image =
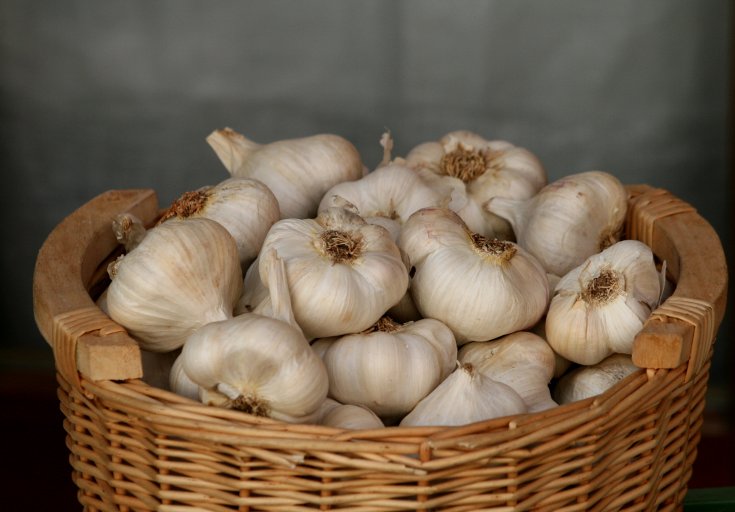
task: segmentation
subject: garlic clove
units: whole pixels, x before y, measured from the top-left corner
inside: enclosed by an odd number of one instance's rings
[[[594,365],[580,367],[563,376],[557,383],[554,389],[554,397],[561,404],[570,403],[601,394],[609,389],[629,375],[640,369],[633,364],[630,356],[626,354],[614,354]]]
[[[585,262],[568,273],[558,283],[546,317],[545,328],[547,340],[553,349],[566,359],[585,365],[594,365],[613,353],[631,353],[633,340],[656,305],[660,294],[660,281],[651,249],[641,242],[634,240],[623,240],[588,258]]]
[[[414,409],[400,421],[400,426],[456,426],[511,415],[527,413],[527,406],[521,397],[508,385],[495,381],[476,370],[471,363],[463,363],[433,391],[416,405]]]
[[[280,218],[278,203],[272,192],[260,181],[242,178],[231,178],[214,186],[204,187],[198,190],[185,193],[175,201],[163,212],[160,223],[173,218],[179,219],[206,218],[216,221],[226,228],[236,241],[240,260],[243,270],[257,257],[268,229]]]
[[[169,389],[176,394],[195,400],[199,400],[201,390],[198,384],[191,380],[185,372],[183,366],[183,359],[179,353],[172,366],[169,375]]]
[[[159,352],[167,352],[179,348],[193,331],[205,324],[231,317],[234,306],[241,293],[242,277],[235,241],[225,228],[210,219],[198,218],[185,221],[173,220],[150,229],[139,245],[113,265],[111,274],[112,280],[106,296],[106,306],[110,317],[129,331],[139,342],[142,349]]]
[[[356,180],[363,176],[364,168],[360,155],[354,145],[342,137],[331,134],[322,134],[301,138],[276,141],[268,144],[258,144],[229,128],[215,131],[206,138],[208,142],[232,176],[259,180],[269,188],[277,198],[282,219],[293,218],[309,218],[316,214],[320,200],[331,187],[343,181]]]
[[[417,308],[423,317],[440,320],[452,329],[459,345],[469,341],[484,341],[533,326],[545,312],[548,300],[548,283],[545,271],[534,257],[512,242],[486,238],[469,230],[457,214],[447,209],[421,209],[412,215],[404,226],[398,243],[409,259],[412,273],[410,293]]]
[[[627,194],[621,182],[610,174],[600,171],[591,171],[566,176],[544,187],[530,199],[517,199],[502,197],[491,198],[486,203],[487,210],[510,221],[518,244],[535,256],[549,273],[562,276],[581,263],[588,257],[617,242],[620,238],[627,208]]]
[[[324,415],[319,423],[326,426],[354,430],[383,428],[384,424],[376,414],[369,409],[363,406],[348,404],[340,404]]]
[[[558,405],[552,400],[549,384],[554,375],[556,360],[554,352],[545,340],[530,332],[521,331],[504,336],[493,341],[469,343],[463,346],[459,353],[459,362],[470,363],[479,371],[494,380],[508,385],[522,397],[530,412],[542,411]]]

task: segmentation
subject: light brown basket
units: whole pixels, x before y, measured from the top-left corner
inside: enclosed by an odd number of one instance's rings
[[[350,431],[311,425],[290,425],[237,412],[205,406],[143,383],[139,348],[126,332],[95,307],[92,298],[105,286],[105,264],[119,252],[110,227],[113,216],[128,211],[151,223],[159,212],[156,196],[151,190],[112,191],[98,196],[65,219],[50,235],[38,255],[34,279],[34,310],[40,331],[53,348],[73,476],[81,504],[89,511],[137,510],[184,511],[256,510],[279,511],[334,510],[355,511],[422,510],[470,511],[679,510],[685,493],[699,442],[712,343],[726,306],[727,271],[722,247],[712,227],[688,205],[662,190],[635,185],[628,188],[630,195],[627,235],[647,243],[667,266],[677,290],[647,322],[635,343],[633,359],[642,369],[602,395],[540,413],[506,417],[460,427],[392,428]]]

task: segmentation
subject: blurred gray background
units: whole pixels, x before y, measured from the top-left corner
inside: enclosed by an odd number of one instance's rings
[[[104,190],[119,188],[154,188],[163,204],[188,190],[223,180],[228,175],[203,139],[214,129],[229,126],[260,142],[333,131],[355,143],[370,168],[383,156],[378,142],[385,127],[393,131],[396,155],[404,154],[413,146],[457,129],[473,130],[487,138],[503,138],[537,153],[552,180],[567,174],[594,169],[609,171],[626,183],[645,183],[668,189],[696,207],[715,227],[727,247],[731,244],[730,97],[730,40],[732,8],[730,2],[685,0],[439,1],[131,1],[123,2],[0,0],[0,166],[6,183],[2,203],[2,365],[50,365],[50,352],[35,327],[32,311],[31,282],[36,253],[51,229],[73,210]],[[729,314],[717,345],[709,405],[726,402],[725,384],[731,382]]]

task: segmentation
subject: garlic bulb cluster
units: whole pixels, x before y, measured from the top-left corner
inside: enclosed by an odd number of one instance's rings
[[[527,406],[519,394],[509,386],[494,380],[480,372],[470,363],[463,363],[433,391],[416,405],[414,409],[401,420],[400,426],[445,426],[460,425],[505,416],[527,413]]]
[[[402,225],[412,213],[424,207],[443,206],[449,203],[449,198],[443,196],[438,189],[429,185],[413,170],[401,163],[393,162],[380,167],[358,180],[337,184],[326,193],[319,206],[319,213],[331,207],[342,207],[347,202],[355,207],[359,213],[367,222],[382,225],[392,233],[394,239],[397,239]]]
[[[545,312],[548,300],[548,285],[546,273],[536,259],[513,242],[486,238],[470,231],[458,215],[448,209],[431,208],[419,210],[411,216],[402,229],[399,245],[408,257],[412,275],[410,293],[422,316],[440,320],[451,328],[459,344],[469,341],[485,341],[533,326]]]
[[[629,375],[639,370],[633,363],[631,357],[625,354],[613,354],[596,364],[577,368],[562,377],[556,384],[554,388],[554,396],[560,404],[570,403],[601,394],[609,389]]]
[[[455,131],[447,134],[439,140],[421,144],[412,149],[405,158],[407,164],[420,172],[424,178],[439,187],[454,194],[453,210],[457,212],[471,230],[485,236],[512,240],[512,233],[507,221],[486,210],[483,205],[493,197],[506,197],[518,200],[530,198],[547,183],[546,171],[536,156],[529,151],[502,140],[487,140],[475,133],[468,131]]]
[[[488,210],[508,220],[512,226],[518,244],[535,256],[549,273],[562,276],[581,263],[588,257],[599,252],[620,239],[627,208],[627,193],[619,180],[610,174],[600,171],[589,171],[567,176],[547,185],[531,198],[520,200],[503,197],[493,197],[486,205]]]
[[[228,128],[212,132],[206,139],[232,176],[255,179],[265,184],[277,198],[282,219],[311,217],[316,214],[319,203],[330,188],[340,182],[359,179],[365,171],[360,155],[352,143],[340,136],[331,134],[322,134],[296,139],[282,140],[266,144],[259,144]]]
[[[181,354],[184,374],[200,387],[202,402],[232,408],[256,415],[292,422],[308,422],[314,419],[327,394],[328,378],[324,364],[308,343],[292,315],[284,265],[276,253],[270,252],[265,259],[271,278],[269,292],[273,302],[273,318],[251,313],[208,324],[195,331],[186,341]]]
[[[521,396],[528,408],[529,413],[553,408],[558,405],[552,400],[549,384],[553,377],[556,364],[554,352],[545,340],[530,332],[519,331],[489,342],[474,342],[464,345],[459,352],[459,362],[470,363],[479,371],[491,379],[508,385]]]
[[[399,324],[384,316],[376,325],[366,331],[337,338],[321,339],[314,342],[314,350],[323,358],[329,377],[329,395],[341,403],[365,406],[382,418],[400,418],[408,412],[454,370],[457,357],[457,347],[451,329],[435,319],[425,319],[404,324]]]
[[[242,178],[230,178],[214,186],[208,186],[183,194],[164,211],[159,222],[164,222],[170,219],[183,219],[206,218],[219,222],[235,239],[241,264],[244,269],[256,258],[268,230],[280,217],[278,202],[269,188],[259,181]]]
[[[110,266],[111,283],[106,296],[106,308],[111,318],[124,327],[139,341],[141,348],[156,352],[167,352],[181,347],[192,332],[208,323],[232,317],[234,306],[242,291],[242,275],[235,241],[225,228],[210,219],[198,218],[185,221],[173,220],[150,229],[137,247]]]
[[[370,327],[393,305],[401,299],[408,287],[408,274],[399,250],[388,231],[380,226],[369,224],[355,212],[344,208],[331,208],[318,215],[316,219],[285,219],[274,224],[264,240],[260,254],[274,250],[284,259],[295,319],[308,339],[335,336],[359,332]],[[261,281],[267,287],[271,278],[262,257],[258,269]],[[259,311],[267,312],[267,305]]]
[[[637,240],[623,240],[590,257],[582,264],[563,276],[557,285],[546,318],[545,329],[547,340],[554,350],[568,360],[585,365],[596,364],[613,353],[631,353],[634,337],[642,329],[643,323],[658,304],[661,291],[660,278],[650,248]]]

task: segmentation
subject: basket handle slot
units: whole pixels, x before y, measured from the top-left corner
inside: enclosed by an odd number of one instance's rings
[[[114,191],[101,194],[82,206],[67,217],[52,231],[39,251],[34,271],[33,286],[34,316],[41,333],[52,347],[58,371],[68,382],[79,384],[79,373],[92,380],[141,378],[142,364],[138,345],[119,325],[115,323],[94,304],[89,292],[96,269],[118,246],[111,227],[114,216],[126,212],[134,214],[146,223],[153,221],[158,213],[158,201],[154,191],[145,189]]]
[[[687,362],[686,382],[698,373],[706,361],[725,311],[728,275],[724,251],[718,236],[709,223],[699,215],[693,207],[664,190],[641,185],[627,187],[630,197],[627,223],[627,237],[637,239],[647,244],[660,259],[666,261],[668,270],[676,283],[675,291],[649,318],[634,341],[632,358],[637,366],[645,368],[675,368]]]

